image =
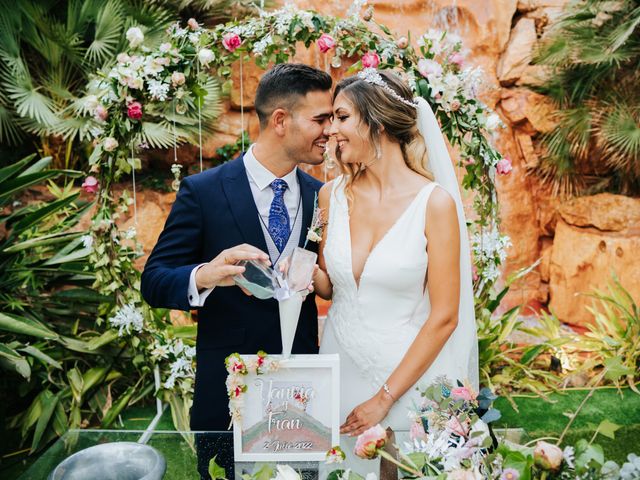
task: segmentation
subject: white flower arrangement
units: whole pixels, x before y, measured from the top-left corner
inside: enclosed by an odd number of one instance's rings
[[[141,311],[132,303],[123,306],[118,310],[114,316],[109,318],[108,321],[112,327],[118,328],[118,335],[129,334],[133,332],[139,332],[143,331],[144,321]]]

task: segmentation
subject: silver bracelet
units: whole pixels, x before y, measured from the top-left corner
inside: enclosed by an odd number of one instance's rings
[[[388,386],[387,383],[384,383],[382,386],[383,390],[391,397],[394,402],[396,401],[396,398],[392,395]]]

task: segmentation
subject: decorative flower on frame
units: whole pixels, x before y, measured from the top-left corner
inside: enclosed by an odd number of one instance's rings
[[[346,458],[346,455],[342,449],[338,446],[334,446],[327,452],[325,462],[326,464],[337,463],[343,463]]]

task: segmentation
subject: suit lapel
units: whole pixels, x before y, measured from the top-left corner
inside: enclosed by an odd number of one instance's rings
[[[242,156],[240,156],[227,164],[227,171],[222,186],[231,211],[237,226],[243,236],[246,243],[254,246],[265,252],[268,252],[267,246],[261,226],[258,212],[249,183]]]
[[[303,248],[312,218],[314,206],[315,191],[310,183],[302,174],[300,168],[298,168],[297,175],[299,183],[302,200],[303,214],[303,219],[299,242],[299,246]]]

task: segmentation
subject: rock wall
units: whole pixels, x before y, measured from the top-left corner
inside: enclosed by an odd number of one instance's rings
[[[525,278],[513,285],[502,305],[504,309],[520,304],[525,306],[525,312],[548,304],[562,320],[580,324],[589,320],[584,298],[574,295],[604,285],[609,278],[608,266],[618,268],[622,282],[640,300],[638,265],[631,252],[639,250],[638,230],[602,227],[597,213],[587,216],[594,225],[581,225],[574,208],[606,212],[612,200],[599,196],[563,205],[542,188],[535,177],[526,172],[538,162],[536,136],[553,129],[553,107],[547,99],[525,87],[544,80],[544,69],[530,64],[535,45],[561,13],[566,0],[426,0],[369,1],[375,7],[374,20],[389,27],[396,36],[406,36],[409,31],[414,40],[429,28],[446,29],[460,34],[467,49],[467,63],[484,67],[486,83],[483,100],[501,115],[507,127],[495,137],[495,144],[504,155],[510,157],[514,168],[510,175],[499,177],[497,186],[501,210],[502,229],[512,240],[504,272],[505,276],[541,260],[540,266]],[[208,138],[203,146],[204,158],[213,157],[216,148],[235,141],[243,125],[255,139],[258,132],[257,118],[252,109],[252,97],[262,71],[251,64],[244,64],[242,72],[244,98],[240,99],[240,67],[234,65],[234,88],[217,125],[215,134]],[[347,64],[336,70],[329,67],[328,58],[312,48],[308,51],[302,48],[295,59],[325,69],[337,79],[343,75]],[[350,0],[334,0],[326,2],[296,1],[299,8],[314,8],[326,14],[342,16],[351,4]],[[195,163],[198,150],[187,146],[180,150],[181,162]],[[162,214],[153,207],[152,217],[158,220],[168,213],[169,203],[160,199]],[[317,168],[311,172],[321,179],[331,178],[335,172]],[[152,233],[142,238],[146,251],[153,246],[152,236],[157,235],[155,225]],[[168,166],[173,160],[173,151],[163,159]],[[627,206],[623,197],[615,201]],[[245,108],[241,115],[240,104]]]

